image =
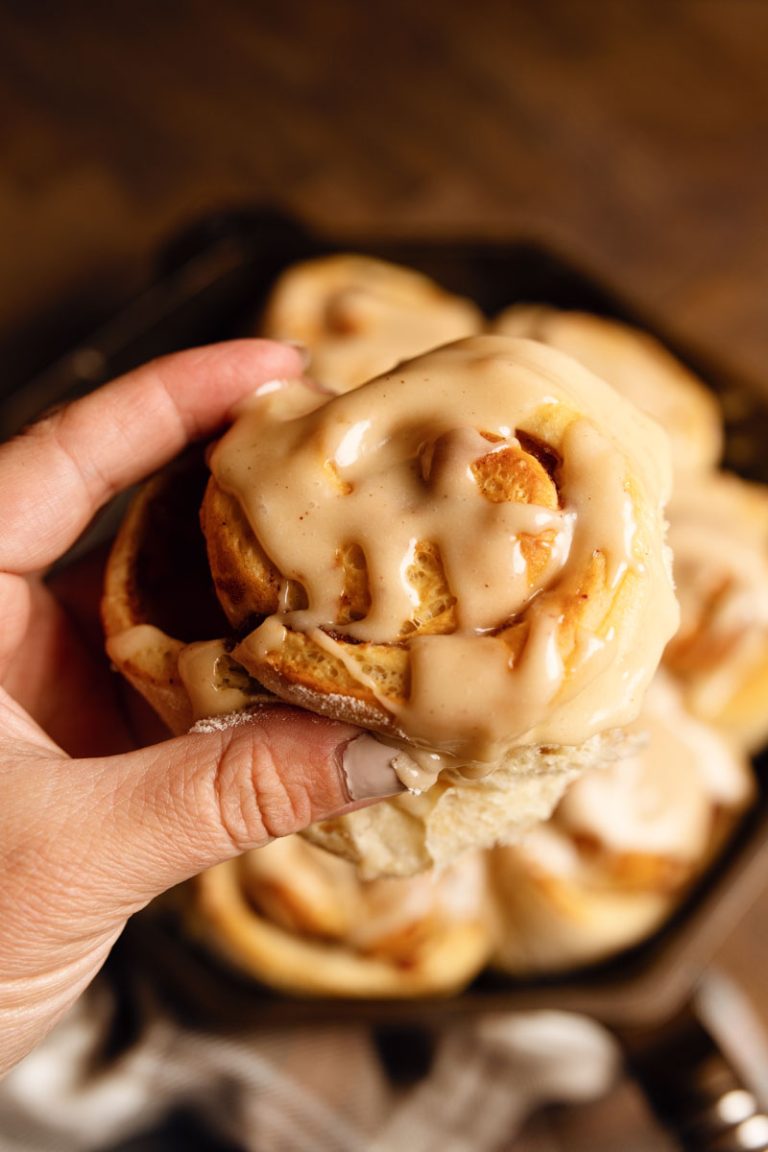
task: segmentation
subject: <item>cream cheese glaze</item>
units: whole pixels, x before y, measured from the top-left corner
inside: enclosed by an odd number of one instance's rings
[[[703,858],[712,835],[712,811],[718,808],[738,810],[746,806],[751,794],[751,778],[746,762],[722,736],[687,713],[675,684],[660,671],[648,690],[641,716],[630,729],[644,738],[632,752],[606,768],[583,774],[571,787],[560,804],[553,819],[554,827],[568,835],[589,836],[612,852],[653,852],[696,861]]]
[[[435,915],[457,921],[476,918],[481,914],[484,885],[484,865],[480,854],[465,854],[460,860],[442,870],[425,872],[407,879],[386,877],[364,882],[348,862],[319,849],[297,836],[289,836],[273,842],[256,852],[251,852],[242,862],[244,884],[249,887],[254,902],[269,913],[271,909],[267,901],[274,890],[286,889],[292,894],[286,911],[279,902],[273,906],[276,920],[289,930],[311,932],[315,909],[331,906],[334,913],[332,931],[325,923],[324,934],[345,939],[350,946],[364,952],[373,952],[399,936],[401,950],[413,949],[415,927]]]
[[[531,338],[561,350],[613,385],[618,391],[639,408],[661,423],[671,437],[675,472],[679,475],[697,475],[716,465],[722,453],[723,441],[722,413],[716,397],[685,365],[654,337],[648,333],[614,318],[568,310],[563,311],[544,305],[514,305],[496,318],[494,330],[504,334]]]
[[[663,506],[670,488],[670,465],[664,433],[601,381],[560,353],[525,340],[487,336],[468,338],[420,357],[353,391],[328,399],[295,380],[260,391],[249,400],[211,454],[210,467],[220,487],[237,498],[255,535],[283,578],[304,588],[307,607],[272,614],[237,646],[236,658],[252,670],[292,632],[304,632],[338,655],[357,678],[365,675],[352,651],[356,642],[397,644],[409,650],[409,691],[404,701],[377,692],[394,736],[450,758],[452,764],[488,768],[511,747],[528,744],[575,744],[634,718],[662,651],[678,622],[664,537]],[[407,575],[415,543],[425,540],[437,545],[456,610],[456,627],[448,634],[408,634],[415,593]],[[540,503],[489,499],[473,469],[481,457],[504,452],[543,460]],[[338,608],[343,589],[338,554],[350,542],[360,546],[369,572],[370,606],[363,618],[340,623]],[[534,566],[529,542],[537,543]]]
[[[729,728],[755,749],[765,738],[767,719],[763,699],[768,656],[768,490],[721,471],[694,484],[677,485],[670,506],[670,537],[674,550],[674,568],[681,613],[681,627],[665,653],[665,663],[682,684],[689,707],[698,715]],[[739,707],[742,722],[733,725],[729,713],[735,702]]]
[[[485,321],[480,311],[471,301],[445,291],[422,274],[408,268],[364,256],[342,253],[306,261],[288,268],[279,279],[270,296],[260,333],[276,339],[298,339],[310,350],[312,376],[338,391],[345,391],[386,370],[404,358],[414,356],[436,346],[480,331]]]
[[[178,674],[189,696],[194,720],[237,713],[252,704],[258,689],[245,670],[232,659],[223,640],[193,642],[184,646],[179,653],[177,664]]]

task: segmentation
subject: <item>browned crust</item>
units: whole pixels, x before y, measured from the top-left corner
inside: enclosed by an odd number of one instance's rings
[[[161,499],[170,480],[162,474],[148,481],[134,497],[120,527],[107,562],[101,608],[107,651],[114,666],[147,701],[171,731],[177,734],[188,730],[192,721],[192,711],[188,695],[178,675],[178,656],[184,644],[153,625],[138,577],[141,555],[147,546],[152,504]],[[135,631],[141,625],[151,625],[140,637]]]
[[[188,641],[225,636],[228,624],[212,593],[198,513],[206,475],[201,449],[194,449],[149,480],[135,493],[118,531],[106,565],[101,611],[107,651],[116,669],[144,697],[174,734],[187,731],[193,720],[191,701],[178,673],[178,656]]]
[[[144,540],[148,506],[163,488],[163,480],[158,476],[143,485],[132,500],[122,521],[112,547],[106,568],[101,606],[102,623],[107,639],[137,624],[146,622],[141,595],[136,585],[136,559]]]
[[[241,971],[267,985],[293,994],[342,996],[346,998],[371,997],[402,997],[451,994],[464,986],[482,969],[490,954],[491,938],[487,917],[481,912],[462,921],[432,919],[415,927],[408,962],[403,959],[408,941],[400,938],[376,955],[358,953],[343,945],[292,932],[259,914],[242,890],[237,861],[230,861],[202,874],[193,881],[189,891],[187,925],[192,934]]]
[[[212,476],[208,482],[200,512],[200,523],[205,538],[211,574],[217,597],[233,628],[238,629],[247,621],[259,615],[265,615],[277,609],[282,581],[281,575],[269,559],[256,538],[238,501],[219,486]]]
[[[376,691],[351,673],[345,661],[322,648],[311,638],[301,633],[288,631],[280,648],[255,661],[242,645],[234,650],[234,655],[245,667],[258,666],[260,682],[276,695],[288,702],[334,719],[365,727],[386,734],[398,733],[392,714],[383,705],[380,699],[389,697],[394,703],[406,700],[409,686],[409,658],[407,649],[392,645],[354,644],[341,642],[345,657],[358,663],[362,674],[376,684]]]

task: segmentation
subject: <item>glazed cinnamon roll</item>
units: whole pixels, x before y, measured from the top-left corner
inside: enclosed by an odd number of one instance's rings
[[[387,370],[401,360],[423,353],[433,347],[479,332],[485,321],[480,311],[470,300],[448,293],[421,272],[363,255],[335,254],[295,264],[281,275],[271,293],[260,326],[260,334],[273,338],[298,340],[307,346],[311,356],[310,371],[315,379],[335,391],[346,391]]]
[[[639,408],[657,420],[669,433],[672,443],[674,467],[677,473],[698,472],[716,465],[721,457],[723,445],[722,417],[715,395],[653,336],[616,319],[575,311],[562,311],[545,305],[515,305],[497,317],[492,326],[494,331],[508,335],[531,338],[564,351],[608,382]]]
[[[231,654],[252,676],[288,702],[369,727],[392,741],[404,782],[416,793],[314,828],[312,836],[370,868],[400,872],[439,862],[471,843],[490,843],[545,815],[574,769],[604,753],[602,734],[633,719],[664,645],[676,626],[676,609],[665,550],[662,508],[670,478],[662,433],[601,382],[555,351],[527,342],[489,336],[470,338],[413,360],[358,389],[329,399],[297,383],[255,398],[214,449],[202,518],[215,586],[233,627],[247,632]],[[454,810],[472,812],[472,799],[479,805],[469,830]],[[402,845],[413,828],[421,830],[408,853]]]
[[[749,763],[733,744],[686,712],[675,683],[659,674],[649,690],[641,716],[632,729],[636,743],[612,765],[585,773],[571,787],[548,822],[532,830],[521,843],[494,849],[489,858],[489,877],[497,919],[494,967],[519,975],[554,973],[601,961],[644,940],[665,922],[723,845],[755,791]]]
[[[295,994],[355,997],[404,997],[456,993],[486,965],[492,944],[484,862],[478,854],[467,854],[444,870],[404,879],[361,880],[351,865],[293,835],[203,873],[186,887],[186,927],[204,946],[247,975],[272,988]]]
[[[218,615],[196,634],[194,611],[181,631],[160,619],[140,588],[147,564],[151,495],[118,540],[108,578],[104,614],[111,657],[152,700],[158,685],[135,671],[137,649],[156,638],[165,644],[162,667],[172,678],[173,707],[163,705],[177,732],[189,721],[245,709],[267,689],[282,701],[371,729],[387,741],[408,794],[310,828],[309,837],[356,862],[364,875],[407,875],[515,835],[549,814],[569,780],[584,767],[613,755],[616,730],[632,720],[678,617],[664,538],[663,507],[671,478],[664,433],[604,384],[562,354],[531,342],[486,335],[467,339],[415,359],[351,392],[329,396],[299,380],[272,383],[253,396],[209,454],[210,478],[200,512]]]
[[[665,651],[664,664],[681,685],[688,707],[702,718],[721,726],[751,749],[758,748],[768,735],[768,488],[723,472],[715,472],[694,482],[677,484],[669,509],[670,540],[674,550],[674,569],[681,610],[681,626]]]

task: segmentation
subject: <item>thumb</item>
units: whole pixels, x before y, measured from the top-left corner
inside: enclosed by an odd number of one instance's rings
[[[28,721],[16,710],[7,709],[8,763],[15,762],[25,786],[10,792],[14,807],[0,811],[0,829],[5,865],[0,893],[0,1076],[44,1035],[94,976],[127,918],[164,890],[207,867],[318,820],[403,790],[392,765],[399,752],[360,730],[285,707],[273,707],[220,731],[195,732],[140,751],[102,760],[68,760],[40,733],[30,741]]]
[[[149,748],[96,763],[108,781],[90,792],[100,798],[87,817],[92,829],[89,848],[97,890],[125,903],[126,915],[169,887],[210,866],[277,837],[299,831],[311,823],[404,791],[393,764],[404,755],[361,730],[288,707],[274,707],[238,717],[233,724],[211,731],[197,731]]]

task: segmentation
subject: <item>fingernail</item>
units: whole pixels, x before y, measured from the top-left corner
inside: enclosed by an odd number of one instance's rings
[[[349,741],[340,751],[339,759],[349,796],[352,801],[387,797],[400,794],[406,790],[395,769],[395,761],[401,762],[405,754],[377,740],[369,734],[364,734]]]

